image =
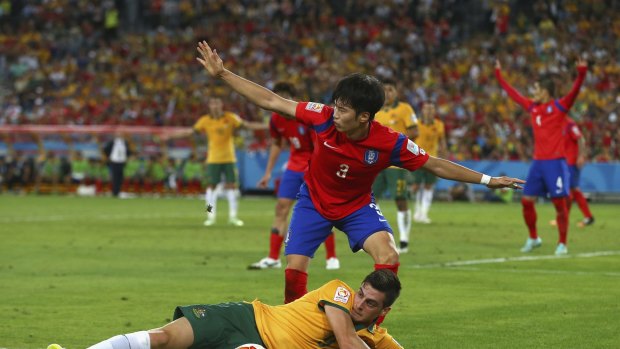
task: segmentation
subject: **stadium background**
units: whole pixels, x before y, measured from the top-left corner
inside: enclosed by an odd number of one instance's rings
[[[244,197],[239,210],[247,226],[236,230],[222,225],[204,232],[202,201],[173,198],[177,192],[166,186],[171,172],[181,179],[189,163],[200,166],[206,150],[202,137],[163,143],[157,135],[181,127],[190,127],[205,110],[208,95],[223,96],[226,108],[251,121],[265,120],[270,116],[209,79],[195,61],[197,40],[208,39],[221,52],[232,71],[269,86],[282,79],[294,82],[305,99],[328,102],[337,78],[356,70],[397,79],[402,98],[418,111],[422,100],[435,99],[447,128],[449,158],[479,168],[521,176],[533,151],[528,115],[503,95],[492,74],[495,58],[501,58],[508,80],[524,92],[539,72],[560,72],[562,93],[570,88],[577,54],[586,54],[591,69],[571,114],[583,130],[591,152],[583,183],[595,200],[617,199],[620,171],[619,2],[611,0],[573,1],[412,1],[162,0],[156,1],[0,0],[0,167],[3,192],[0,196],[0,309],[7,317],[0,329],[0,348],[43,348],[52,341],[76,348],[116,334],[164,324],[173,305],[198,301],[213,302],[260,297],[273,305],[281,302],[282,272],[251,273],[241,269],[264,255],[273,201]],[[518,203],[502,205],[439,202],[433,205],[434,225],[415,227],[413,252],[403,257],[403,281],[407,288],[386,325],[406,347],[443,348],[616,348],[618,341],[618,241],[617,204],[594,204],[597,224],[586,233],[570,228],[571,256],[557,260],[542,251],[527,261],[517,251],[525,233]],[[158,200],[149,195],[137,200],[86,199],[36,193],[75,191],[75,186],[61,184],[80,155],[89,163],[87,176],[104,194],[107,172],[99,149],[119,124],[132,130],[131,142],[136,151],[135,182],[128,182],[125,190],[169,195],[171,200]],[[264,164],[268,142],[266,133],[241,132],[237,139],[243,188],[250,189]],[[336,277],[355,282],[371,267],[367,256],[352,255],[340,233],[337,246],[343,266]],[[310,288],[334,277],[316,260],[311,269]],[[553,214],[549,205],[540,205],[539,225]],[[541,227],[541,235],[551,244],[556,231]],[[388,201],[382,206],[387,218],[396,215]],[[453,183],[439,183],[440,199]],[[182,187],[187,192],[200,195],[202,188]]]

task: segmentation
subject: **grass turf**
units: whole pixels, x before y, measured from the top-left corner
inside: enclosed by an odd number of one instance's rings
[[[247,271],[245,266],[265,256],[268,248],[268,237],[275,201],[271,199],[241,199],[240,216],[247,224],[240,228],[226,226],[226,201],[218,203],[219,223],[209,229],[202,226],[204,204],[198,199],[132,199],[92,198],[1,195],[0,201],[0,310],[4,319],[0,328],[0,348],[44,348],[50,343],[59,343],[69,349],[84,347],[117,334],[158,327],[170,321],[175,305],[259,299],[269,304],[280,304],[283,299],[283,270]],[[542,247],[527,255],[535,258],[523,260],[519,249],[527,236],[519,204],[449,203],[437,202],[431,209],[432,225],[413,225],[410,253],[401,256],[400,275],[404,290],[384,324],[405,348],[617,348],[620,340],[620,224],[617,205],[595,204],[591,207],[597,220],[595,225],[582,229],[575,228],[575,222],[581,218],[577,206],[573,207],[569,235],[569,257],[552,258],[557,238],[556,229],[547,225],[554,212],[551,204],[537,204]],[[309,289],[315,288],[333,278],[342,279],[354,287],[372,268],[372,259],[363,253],[351,254],[344,235],[338,233],[337,250],[342,266],[340,270],[325,271],[323,246],[309,269]],[[395,227],[395,208],[391,201],[382,202],[383,213]],[[607,255],[586,253],[610,251]]]

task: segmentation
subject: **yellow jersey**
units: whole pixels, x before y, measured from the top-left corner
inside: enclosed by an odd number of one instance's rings
[[[405,134],[408,129],[417,125],[418,124],[416,115],[412,107],[408,103],[402,102],[397,102],[391,106],[383,108],[375,114],[375,120],[383,125],[388,127],[397,132]]]
[[[423,149],[430,155],[436,157],[438,154],[439,147],[439,143],[445,136],[445,129],[444,124],[439,118],[435,118],[432,124],[425,124],[421,121],[418,125],[418,136],[415,141],[418,146]]]
[[[338,307],[349,314],[352,307],[355,293],[346,283],[339,280],[332,280],[321,287],[308,293],[294,302],[284,305],[270,306],[256,300],[252,302],[255,314],[256,324],[261,337],[267,348],[285,348],[308,349],[326,348],[333,349],[339,348],[324,310],[326,306]],[[369,327],[356,325],[357,334],[372,348],[381,349],[403,349],[400,345],[390,336],[384,328],[378,328],[373,324]]]
[[[234,145],[234,130],[241,126],[243,122],[239,116],[231,112],[225,111],[220,118],[214,118],[208,114],[203,116],[194,124],[193,129],[197,132],[202,132],[206,135],[208,143],[208,152],[206,162],[209,164],[234,163],[236,160]]]

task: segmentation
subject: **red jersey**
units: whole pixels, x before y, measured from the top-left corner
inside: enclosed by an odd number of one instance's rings
[[[298,104],[295,115],[298,121],[310,126],[315,132],[313,152],[304,179],[308,187],[313,204],[322,216],[330,220],[341,219],[371,202],[371,187],[378,173],[389,166],[396,166],[413,171],[424,165],[429,157],[426,152],[405,136],[375,121],[371,122],[369,132],[366,138],[359,140],[350,140],[342,133],[336,130],[333,120],[333,108],[322,104],[305,102]]]
[[[546,160],[562,158],[565,156],[564,148],[565,144],[564,133],[567,115],[568,111],[572,106],[579,92],[587,71],[587,67],[578,67],[578,76],[569,94],[562,98],[542,104],[537,103],[523,96],[503,79],[500,68],[495,70],[495,74],[501,86],[515,102],[520,105],[530,113],[534,137],[534,154],[533,158],[536,160]]]
[[[275,139],[287,139],[290,144],[290,154],[287,165],[287,169],[292,171],[303,172],[307,169],[309,159],[312,153],[313,147],[311,131],[307,126],[294,120],[288,119],[276,113],[273,113],[270,120],[270,135]]]
[[[577,124],[571,118],[567,118],[567,121],[565,129],[566,134],[565,143],[565,154],[566,160],[568,165],[576,165],[578,154],[579,156],[579,145],[578,141],[583,136]]]

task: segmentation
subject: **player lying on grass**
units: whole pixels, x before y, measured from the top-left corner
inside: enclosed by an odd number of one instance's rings
[[[356,292],[345,283],[339,280],[333,280],[293,302],[285,305],[271,306],[256,300],[250,303],[243,302],[206,305],[193,305],[176,307],[174,314],[174,321],[160,328],[116,336],[91,346],[89,349],[147,349],[154,348],[231,349],[247,343],[257,343],[269,349],[348,348],[403,349],[386,331],[385,328],[375,326],[376,319],[390,311],[391,306],[400,294],[401,285],[397,276],[389,270],[378,270],[371,273],[365,278]]]
[[[199,60],[210,76],[224,82],[251,102],[262,108],[296,120],[315,130],[314,147],[290,222],[285,251],[287,258],[287,267],[285,271],[285,303],[303,296],[307,291],[307,272],[311,259],[319,246],[332,231],[334,226],[347,234],[351,250],[356,252],[362,249],[374,259],[375,269],[389,269],[397,273],[399,265],[399,254],[396,248],[390,227],[373,198],[371,187],[379,172],[393,165],[412,171],[422,168],[442,178],[472,183],[482,183],[491,188],[521,188],[522,180],[508,177],[491,177],[446,160],[430,156],[404,135],[374,121],[374,116],[384,104],[385,97],[383,85],[376,78],[363,74],[352,74],[341,79],[337,85],[332,96],[335,107],[309,102],[298,102],[284,98],[261,86],[243,78],[226,69],[220,56],[205,41],[198,43]]]

